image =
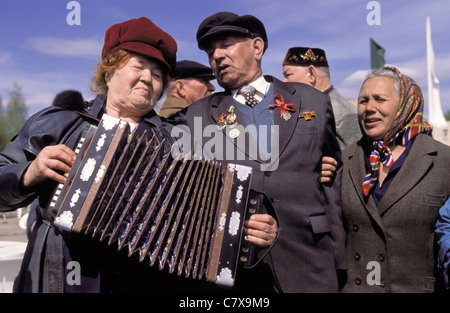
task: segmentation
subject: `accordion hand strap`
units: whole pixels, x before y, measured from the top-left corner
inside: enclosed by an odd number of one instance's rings
[[[273,243],[268,247],[263,249],[259,249],[253,245],[249,244],[247,245],[250,250],[249,257],[245,262],[241,262],[241,267],[248,269],[255,267],[263,259],[276,243],[278,239],[280,231],[280,225],[274,208],[271,199],[265,194],[251,189],[249,195],[249,199],[256,199],[256,213],[261,214],[269,214],[274,217],[278,225],[277,235]],[[250,215],[247,211],[246,219],[250,217]]]

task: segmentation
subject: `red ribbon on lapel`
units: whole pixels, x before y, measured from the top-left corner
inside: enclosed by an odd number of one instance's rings
[[[285,110],[292,112],[295,112],[296,110],[296,104],[292,103],[284,103],[284,100],[281,94],[280,93],[276,93],[274,97],[275,104],[272,104],[268,105],[268,108],[280,107],[280,117],[282,117]]]

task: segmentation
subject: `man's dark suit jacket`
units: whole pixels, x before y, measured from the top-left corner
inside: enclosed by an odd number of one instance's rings
[[[236,120],[223,130],[217,128],[218,118],[223,114],[227,115],[230,106],[242,105],[235,102],[230,91],[218,92],[194,103],[183,111],[185,121],[191,132],[202,145],[210,150],[212,141],[217,144],[212,158],[227,163],[236,163],[253,167],[251,188],[265,194],[272,200],[279,226],[279,237],[257,268],[244,274],[238,273],[235,281],[245,285],[244,291],[266,291],[262,286],[274,284],[277,292],[338,292],[338,286],[336,270],[345,268],[345,234],[342,223],[340,203],[340,175],[331,187],[325,187],[319,183],[320,166],[322,155],[333,156],[340,164],[341,152],[336,137],[334,117],[329,97],[309,86],[298,83],[284,83],[271,76],[265,76],[266,80],[274,84],[274,94],[280,94],[286,104],[295,104],[295,112],[290,112],[291,116],[288,120],[280,116],[280,107],[274,107],[274,125],[279,127],[279,147],[277,156],[271,158],[273,168],[267,168],[259,153],[254,160],[248,155],[255,157],[255,152],[249,138],[241,129],[247,126],[239,110],[235,110]],[[240,135],[235,138],[230,137],[230,125],[236,124],[241,127]],[[315,110],[311,117],[303,117],[300,111],[311,112]],[[198,132],[210,126],[203,136]],[[230,148],[235,151],[230,154]],[[270,276],[264,276],[267,271]]]

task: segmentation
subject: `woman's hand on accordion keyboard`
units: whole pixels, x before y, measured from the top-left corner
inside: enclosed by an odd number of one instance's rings
[[[266,214],[253,214],[250,218],[244,222],[244,232],[247,237],[249,242],[257,247],[262,249],[268,247],[273,244],[277,236],[278,226],[276,221],[272,215]]]
[[[22,183],[24,187],[28,189],[33,187],[50,179],[60,183],[64,183],[66,179],[63,173],[68,173],[73,165],[76,157],[75,152],[65,145],[61,144],[57,145],[44,147],[34,160],[30,164],[22,177]]]

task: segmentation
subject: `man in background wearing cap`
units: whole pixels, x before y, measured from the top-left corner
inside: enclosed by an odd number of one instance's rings
[[[211,68],[197,62],[188,60],[183,60],[176,63],[175,71],[172,75],[172,79],[170,84],[166,91],[167,96],[158,112],[158,115],[164,118],[169,118],[176,113],[196,101],[209,95],[216,90],[211,81],[215,79]]]
[[[360,139],[362,135],[359,126],[357,117],[356,106],[352,104],[339,94],[335,87],[330,83],[330,73],[328,61],[324,50],[318,48],[300,47],[293,47],[288,49],[287,53],[283,61],[283,81],[288,82],[299,82],[307,84],[329,95],[331,100],[336,123],[336,131],[341,149]]]
[[[266,195],[273,204],[275,214],[263,213],[253,215],[246,233],[248,240],[261,246],[258,263],[253,268],[240,270],[237,274],[234,290],[248,292],[338,292],[337,268],[341,259],[345,259],[345,234],[342,224],[340,205],[340,199],[326,199],[323,188],[339,188],[340,176],[331,186],[322,186],[319,182],[321,157],[325,155],[332,157],[340,163],[340,147],[336,137],[333,113],[329,97],[315,89],[304,84],[282,82],[272,76],[263,75],[261,67],[262,57],[268,46],[267,34],[263,22],[251,15],[240,16],[230,12],[220,12],[208,17],[200,24],[197,33],[198,47],[206,53],[219,85],[224,88],[224,92],[217,92],[192,104],[183,111],[193,141],[191,145],[203,147],[202,153],[205,157],[248,166],[252,168],[251,188]],[[279,232],[274,234],[273,222],[279,224]],[[274,236],[279,236],[273,245],[268,244]],[[196,132],[199,128],[209,134],[203,135]],[[260,233],[258,241],[253,235]],[[260,230],[251,229],[257,225]]]

